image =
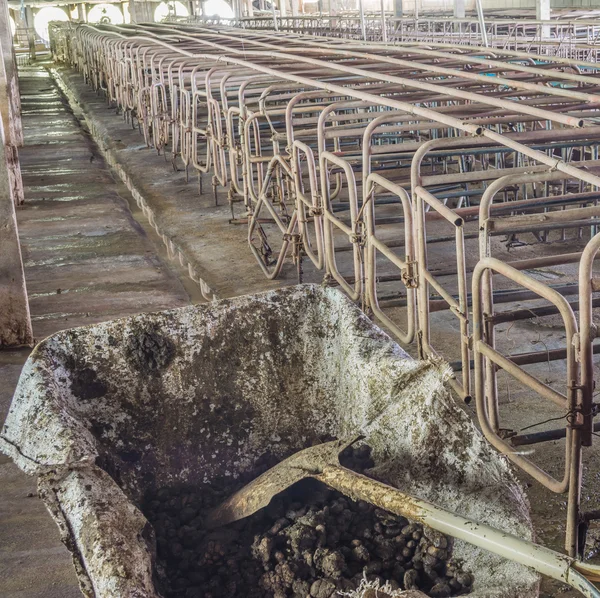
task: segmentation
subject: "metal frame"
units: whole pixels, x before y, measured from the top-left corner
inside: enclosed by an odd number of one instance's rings
[[[423,358],[446,354],[431,334],[433,312],[459,325],[460,358],[454,369],[462,374],[450,384],[467,401],[473,394],[486,437],[522,468],[555,492],[569,492],[567,551],[573,555],[578,549],[581,447],[591,444],[593,369],[592,293],[600,287],[593,279],[593,259],[600,244],[595,236],[583,253],[550,255],[504,263],[492,258],[489,239],[500,234],[528,233],[542,250],[557,233],[563,238],[577,230],[578,240],[596,232],[600,210],[598,206],[600,129],[596,124],[600,99],[596,67],[556,57],[534,65],[526,52],[476,48],[469,53],[456,46],[417,47],[410,44],[387,46],[286,34],[283,16],[278,32],[183,24],[102,27],[57,25],[57,56],[67,57],[97,90],[105,90],[108,100],[138,120],[148,144],[197,170],[202,192],[202,176],[211,173],[214,191],[225,187],[235,221],[234,204],[243,203],[250,247],[267,279],[279,277],[290,255],[302,278],[303,255],[328,284],[337,284],[405,344],[416,343]],[[525,458],[514,458],[514,444],[501,437],[495,371],[499,366],[540,396],[555,401],[570,415],[563,431],[567,439],[565,471],[562,481],[550,477]],[[552,352],[551,358],[568,360],[569,382],[566,393],[559,393],[533,377],[523,366],[540,361],[541,352],[518,356],[503,356],[495,343],[494,323],[528,316],[515,308],[494,313],[495,305],[531,294],[548,299],[552,305],[531,313],[561,313],[567,333],[566,348]],[[542,265],[573,263],[582,256],[579,287],[558,290],[527,275],[524,270]],[[428,253],[442,246],[455,255],[455,268],[437,272],[428,263]],[[498,272],[517,285],[503,294],[493,289],[491,272]],[[578,293],[584,334],[580,332],[566,293]],[[475,384],[471,379],[471,357],[475,365]],[[391,297],[381,290],[395,284]]]

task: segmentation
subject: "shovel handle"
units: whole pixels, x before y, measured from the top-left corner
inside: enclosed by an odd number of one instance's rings
[[[328,464],[319,475],[314,473],[313,477],[355,500],[362,500],[393,513],[427,525],[440,532],[470,543],[510,560],[532,568],[540,573],[569,585],[589,598],[600,598],[600,591],[589,580],[600,580],[600,567],[588,565],[542,546],[489,526],[461,516],[441,508],[433,504],[406,494],[397,489],[340,466]]]

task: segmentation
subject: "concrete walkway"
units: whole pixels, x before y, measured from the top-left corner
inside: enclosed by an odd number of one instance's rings
[[[25,146],[21,150],[21,161],[27,204],[17,212],[34,333],[38,340],[59,330],[142,312],[182,306],[190,303],[190,296],[171,266],[166,264],[158,243],[154,243],[129,210],[126,194],[113,178],[97,149],[71,112],[47,71],[39,66],[22,70],[20,81],[22,97]],[[0,456],[0,598],[73,598],[81,596],[68,551],[59,541],[58,530],[36,495],[35,482],[20,472],[7,457]],[[29,351],[0,351],[0,422],[4,419],[23,363]]]
[[[213,193],[210,174],[203,174],[202,195],[198,191],[197,173],[193,167],[189,167],[189,181],[186,177],[181,160],[177,160],[178,170],[174,171],[171,162],[171,153],[167,151],[167,159],[147,147],[140,132],[115,114],[115,108],[109,108],[104,97],[94,92],[77,71],[67,67],[55,65],[55,72],[71,103],[87,122],[94,137],[98,139],[109,160],[119,168],[129,187],[140,194],[151,210],[157,228],[218,298],[223,298],[264,291],[297,283],[296,267],[287,259],[280,277],[275,280],[267,280],[248,246],[246,224],[230,224],[231,210],[225,189],[219,186],[217,206]],[[305,258],[303,282],[322,283],[324,273],[317,270]],[[243,204],[235,203],[235,218],[244,218]],[[270,242],[278,243],[276,234]]]

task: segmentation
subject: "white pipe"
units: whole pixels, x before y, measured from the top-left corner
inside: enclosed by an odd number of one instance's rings
[[[385,10],[385,0],[380,0],[381,16],[382,39],[383,43],[387,43],[386,17]]]
[[[485,23],[483,9],[482,4],[482,0],[476,0],[476,5],[478,18],[481,32],[482,42],[485,47],[489,47],[489,43]]]
[[[361,32],[362,40],[366,42],[366,31],[365,20],[364,9],[363,0],[358,0],[360,19]]]
[[[275,31],[279,31],[278,21],[276,13],[275,4],[275,0],[270,0],[271,4],[273,19],[274,27]]]

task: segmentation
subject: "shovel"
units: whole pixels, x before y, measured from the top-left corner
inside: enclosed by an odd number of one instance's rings
[[[431,503],[408,495],[394,488],[343,467],[339,464],[339,453],[363,437],[354,437],[325,443],[299,451],[264,473],[237,492],[208,514],[204,524],[209,530],[247,517],[268,505],[273,497],[304,478],[313,478],[355,500],[363,500],[387,511],[426,525],[442,533],[454,537],[531,568],[542,574],[567,584],[589,598],[600,598],[600,591],[591,582],[600,580],[600,567],[586,564],[580,561],[486,525],[445,510]]]

